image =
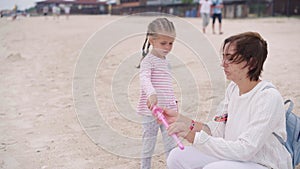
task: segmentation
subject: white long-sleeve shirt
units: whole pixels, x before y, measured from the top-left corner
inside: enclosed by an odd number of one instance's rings
[[[204,13],[209,14],[211,13],[211,7],[212,3],[211,0],[200,0],[199,4],[201,5],[200,9],[200,13]]]
[[[148,108],[146,103],[149,96],[156,94],[158,99],[158,106],[177,110],[176,98],[174,93],[172,81],[172,77],[170,71],[170,67],[169,63],[167,59],[157,57],[151,54],[149,54],[142,60],[141,64],[139,78],[140,76],[140,83],[141,89],[139,102],[137,108],[137,113],[143,115],[152,115]]]
[[[222,113],[228,113],[228,119],[226,123],[222,122],[210,121],[208,125],[211,131],[212,137],[203,131],[196,133],[195,139],[193,144],[201,151],[221,159],[244,161],[249,161],[257,163],[273,169],[292,169],[292,163],[290,155],[286,149],[277,139],[272,133],[274,132],[286,140],[286,124],[285,111],[282,97],[275,87],[269,82],[265,81],[261,81],[250,91],[242,95],[239,95],[239,88],[235,83],[231,82],[227,88],[224,103],[224,108]]]

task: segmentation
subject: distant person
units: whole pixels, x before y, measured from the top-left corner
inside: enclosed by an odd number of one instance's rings
[[[67,19],[69,19],[69,16],[71,8],[69,5],[65,5],[64,8],[64,12],[66,16]]]
[[[17,5],[14,5],[13,9],[12,10],[12,20],[15,20],[17,17],[17,13],[18,9]]]
[[[59,19],[60,13],[60,8],[58,6],[54,5],[53,4],[52,9],[53,19],[57,19],[55,18]]]
[[[56,8],[56,13],[58,20],[61,13],[61,9],[58,5]]]
[[[110,3],[108,6],[108,14],[111,15],[112,13],[112,5]]]
[[[46,19],[49,11],[49,7],[48,6],[44,6],[43,9],[43,14],[45,17]]]
[[[223,4],[222,0],[213,0],[212,3],[213,1],[212,8],[213,8],[212,11],[213,11],[212,13],[212,17],[213,21],[212,22],[212,26],[213,34],[215,34],[215,21],[217,17],[219,24],[219,34],[223,34],[222,29],[222,8],[224,7]]]
[[[151,22],[148,26],[146,37],[142,50],[143,50],[142,57],[139,67],[140,67],[140,74],[139,72],[141,91],[137,109],[137,113],[142,116],[143,134],[143,141],[142,154],[141,169],[151,169],[151,160],[155,147],[159,128],[161,132],[167,158],[169,153],[176,145],[172,137],[167,135],[166,129],[163,124],[157,124],[155,118],[149,109],[153,105],[157,105],[161,107],[167,107],[177,112],[177,103],[172,83],[172,78],[167,57],[172,49],[176,34],[174,24],[166,18],[157,18]],[[150,46],[152,46],[151,50],[149,51]]]
[[[200,0],[199,4],[200,6],[200,12],[202,19],[202,29],[203,33],[206,33],[206,27],[208,26],[210,18],[211,12],[211,8],[212,4],[211,0]]]

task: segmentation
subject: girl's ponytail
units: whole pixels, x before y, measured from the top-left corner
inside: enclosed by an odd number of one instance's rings
[[[142,57],[138,66],[136,67],[139,68],[140,68],[140,65],[142,61],[149,52],[150,44],[148,38],[148,34],[147,32],[146,38],[143,45],[142,50]],[[146,45],[147,47],[145,51],[145,49]]]

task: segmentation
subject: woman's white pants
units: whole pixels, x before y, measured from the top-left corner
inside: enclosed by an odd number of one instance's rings
[[[170,153],[167,160],[168,169],[267,169],[267,168],[261,165],[251,162],[232,161],[228,160],[221,160],[212,156],[207,155],[201,152],[194,147],[192,146],[186,146],[184,150],[181,150],[178,148],[173,149]]]

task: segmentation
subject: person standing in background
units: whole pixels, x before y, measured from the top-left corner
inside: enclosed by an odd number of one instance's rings
[[[17,17],[18,6],[16,5],[14,5],[12,12],[12,20],[15,20]]]
[[[204,34],[206,31],[206,27],[208,26],[210,18],[211,12],[211,8],[212,4],[211,0],[200,0],[199,4],[200,12],[202,19],[202,30]]]
[[[65,5],[64,8],[64,12],[66,16],[66,19],[69,19],[69,16],[71,8],[69,5]]]
[[[216,18],[218,18],[219,26],[219,34],[223,34],[222,29],[222,8],[224,7],[223,4],[222,0],[213,0],[212,6],[213,10],[212,8],[213,13],[212,16],[213,20],[212,23],[213,21],[212,26],[213,34],[215,34],[215,22]]]
[[[57,19],[55,18],[59,19],[60,13],[60,7],[59,7],[55,5],[53,5],[52,8],[53,19]]]
[[[49,7],[48,6],[44,6],[43,9],[43,14],[47,20],[47,16],[49,11]]]

